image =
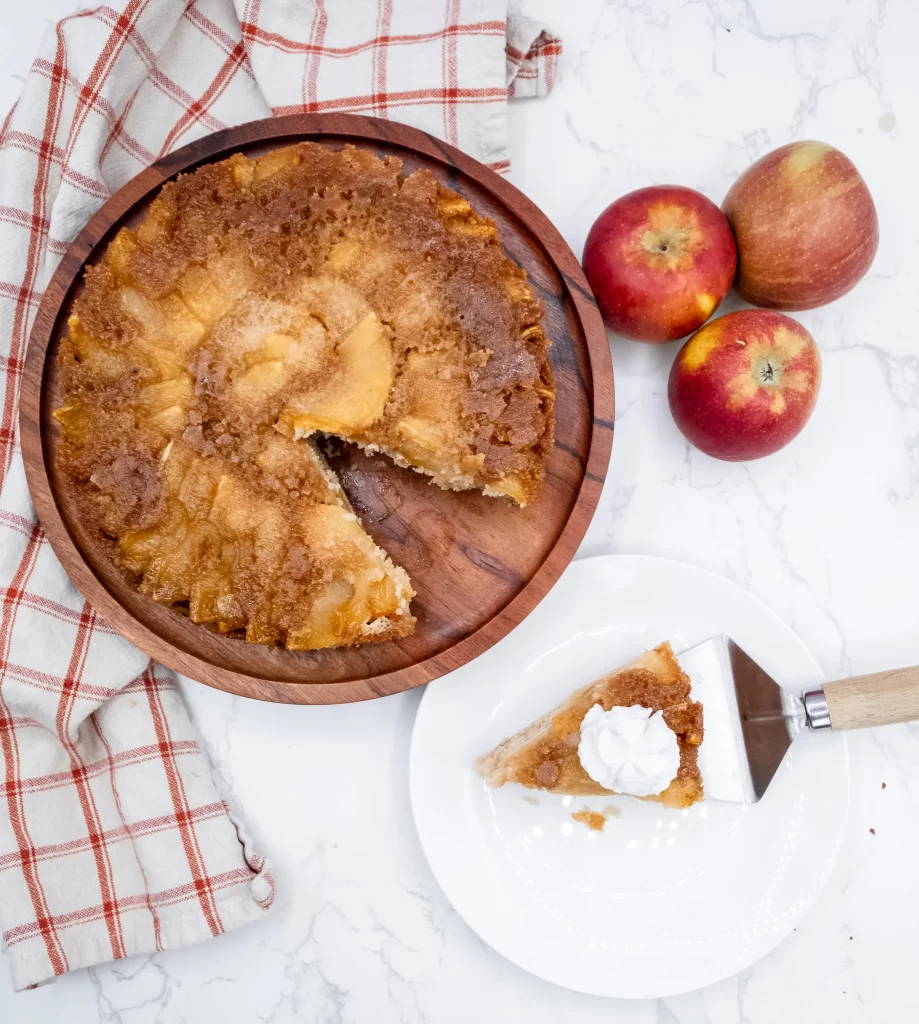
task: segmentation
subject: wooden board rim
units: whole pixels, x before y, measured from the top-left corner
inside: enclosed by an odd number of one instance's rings
[[[165,666],[208,685],[242,696],[283,703],[321,704],[359,701],[400,692],[433,680],[474,659],[513,630],[546,595],[571,560],[586,531],[598,503],[611,452],[614,427],[614,391],[611,359],[604,325],[580,265],[560,233],[536,205],[508,181],[469,156],[418,129],[375,118],[341,114],[295,114],[251,122],[205,136],[157,161],[134,177],[104,203],[70,245],[47,286],[32,327],[21,387],[19,426],[26,477],[39,521],[55,553],[82,596],[124,637]],[[127,610],[96,575],[71,537],[55,500],[46,463],[48,455],[41,426],[46,358],[61,308],[90,254],[113,226],[166,181],[197,166],[253,145],[290,142],[318,136],[364,143],[383,142],[393,144],[465,174],[523,221],[541,243],[562,279],[578,317],[586,343],[592,379],[589,391],[593,412],[588,454],[574,507],[552,549],[518,594],[485,624],[450,647],[408,667],[362,679],[323,683],[270,680],[223,668],[171,644]]]

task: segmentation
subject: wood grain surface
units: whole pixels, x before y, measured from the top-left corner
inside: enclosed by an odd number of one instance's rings
[[[862,728],[910,722],[919,720],[919,666],[915,666],[854,677],[826,684],[824,688],[832,729],[837,730]]]
[[[391,694],[430,681],[474,659],[513,629],[543,598],[572,558],[596,508],[612,448],[614,404],[612,367],[605,330],[578,261],[542,212],[511,184],[471,158],[418,130],[378,119],[336,114],[303,114],[254,122],[205,137],[154,163],[109,199],[74,241],[47,288],[34,322],[24,373],[20,411],[20,431],[28,483],[43,530],[74,583],[96,610],[129,640],[167,666],[204,683],[256,699],[295,703],[340,703]],[[410,574],[418,595],[411,605],[418,619],[416,634],[404,640],[355,648],[298,653],[248,644],[239,638],[220,635],[141,595],[108,561],[97,533],[79,520],[55,469],[58,345],[86,263],[96,261],[117,229],[137,223],[165,180],[237,151],[253,154],[306,139],[337,147],[350,143],[403,160],[405,174],[424,166],[446,185],[464,195],[478,212],[495,219],[506,251],[527,272],[545,307],[545,325],[557,390],[557,430],[541,501],[525,509],[473,492],[442,492],[426,478],[346,445],[332,463],[370,535]]]

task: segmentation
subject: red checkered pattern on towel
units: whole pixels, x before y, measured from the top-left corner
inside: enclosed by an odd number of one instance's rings
[[[506,0],[203,0],[113,0],[64,20],[50,33],[0,137],[0,926],[17,989],[99,961],[191,943],[263,916],[273,899],[271,876],[220,798],[173,678],[116,635],[76,593],[42,535],[29,500],[16,432],[18,395],[29,331],[43,289],[68,244],[103,200],[154,159],[208,132],[277,112],[340,110],[393,118],[440,136],[501,171],[508,168],[505,131],[507,92],[535,96],[549,90],[561,45],[533,21],[506,18]]]

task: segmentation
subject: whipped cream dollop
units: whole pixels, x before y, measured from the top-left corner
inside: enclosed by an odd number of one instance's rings
[[[663,719],[661,710],[652,714],[651,709],[638,705],[625,707],[616,705],[606,712],[600,704],[595,704],[586,714],[581,724],[578,754],[583,768],[591,778],[606,789],[622,794],[640,797],[661,794],[676,776],[680,762],[680,754],[676,735]]]

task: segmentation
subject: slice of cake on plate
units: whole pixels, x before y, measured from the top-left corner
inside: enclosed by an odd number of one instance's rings
[[[698,764],[698,750],[703,738],[703,705],[690,699],[690,679],[681,669],[667,641],[624,666],[578,690],[564,702],[477,760],[477,770],[490,786],[499,787],[509,782],[554,793],[572,795],[631,795],[677,808],[686,807],[703,798],[703,786]]]

